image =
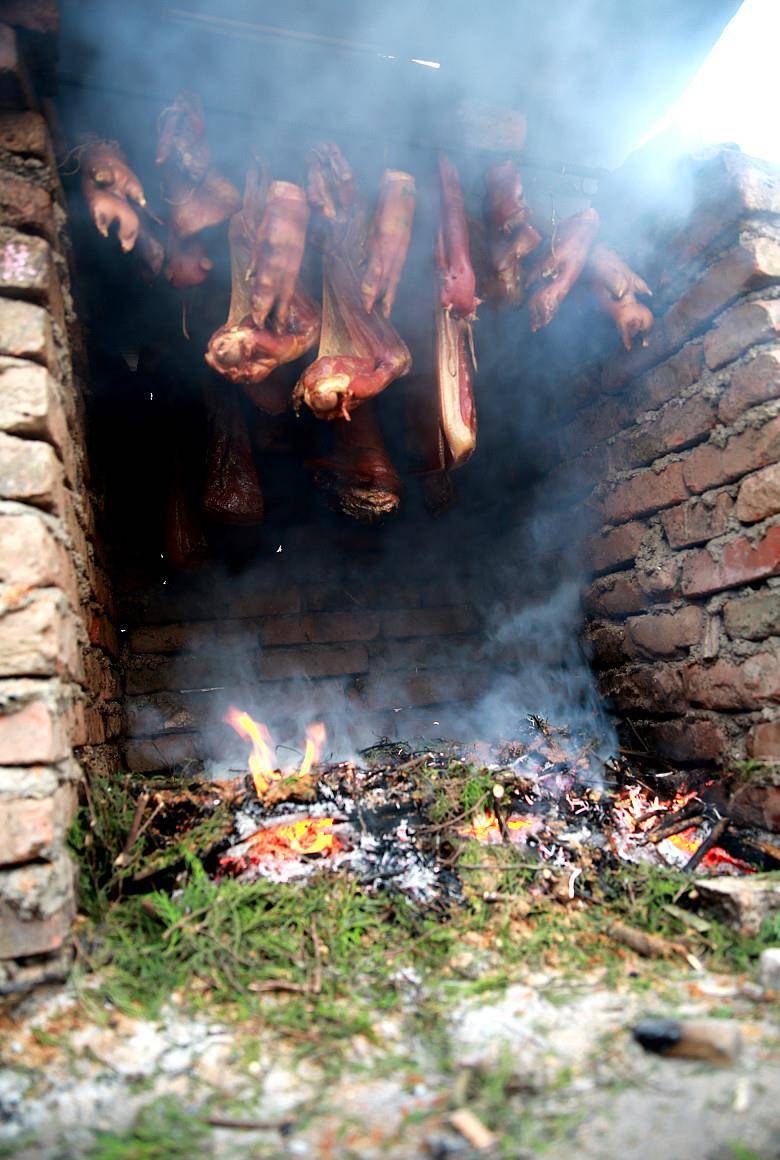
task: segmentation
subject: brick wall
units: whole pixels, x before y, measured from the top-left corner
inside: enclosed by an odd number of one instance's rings
[[[221,720],[231,704],[266,722],[277,741],[300,745],[306,724],[323,718],[334,750],[342,753],[388,738],[457,733],[460,711],[487,689],[490,673],[479,665],[483,655],[480,615],[472,598],[476,583],[453,567],[445,577],[409,552],[380,549],[383,529],[347,533],[324,522],[284,534],[284,552],[272,552],[238,577],[213,564],[194,576],[173,576],[123,592],[120,605],[127,722],[126,763],[131,770],[150,772],[195,759],[211,772],[244,767],[246,747]]]
[[[13,6],[13,19],[23,27],[0,26],[4,65],[0,115],[0,834],[0,989],[14,990],[62,971],[75,902],[72,866],[63,843],[75,809],[77,785],[86,765],[113,766],[120,719],[111,591],[97,537],[85,449],[83,403],[79,380],[79,348],[70,295],[69,253],[61,191],[47,122],[36,107],[22,46],[29,42],[37,45],[36,68],[47,58],[49,29],[24,29],[25,13],[37,20],[46,5]]]
[[[646,348],[609,353],[573,383],[565,422],[558,433],[558,464],[548,481],[590,531],[586,555],[594,578],[586,594],[590,640],[602,690],[627,729],[628,744],[644,743],[672,762],[721,765],[735,758],[780,759],[780,269],[780,175],[732,151],[724,151],[695,170],[691,216],[680,229],[664,234],[655,257],[657,323]]]

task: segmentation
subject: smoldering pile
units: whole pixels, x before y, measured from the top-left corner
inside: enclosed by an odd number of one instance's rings
[[[720,784],[692,777],[686,785],[666,771],[653,773],[623,758],[604,761],[586,739],[534,718],[523,738],[496,747],[444,744],[420,749],[389,741],[364,752],[362,763],[312,764],[291,774],[268,769],[230,782],[201,783],[199,793],[205,812],[222,811],[222,823],[198,853],[214,879],[297,881],[322,872],[350,876],[364,891],[397,890],[422,906],[443,912],[465,900],[457,868],[464,849],[502,845],[525,865],[538,868],[538,890],[578,896],[577,880],[585,871],[608,875],[624,863],[639,862],[680,870],[739,876],[776,865],[780,854],[768,835],[736,825]]]

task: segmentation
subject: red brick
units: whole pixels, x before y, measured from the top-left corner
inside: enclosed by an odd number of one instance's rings
[[[587,546],[587,556],[591,569],[595,573],[608,571],[619,565],[628,563],[634,560],[640,548],[647,529],[642,523],[632,522],[604,532],[589,539]]]
[[[729,438],[723,448],[711,442],[694,448],[684,462],[683,474],[685,482],[692,492],[697,493],[737,479],[750,472],[777,461],[780,456],[780,416],[776,416],[760,428],[750,428]]]
[[[748,751],[751,757],[758,760],[776,761],[780,759],[780,721],[766,721],[755,726],[748,737]]]
[[[69,747],[60,715],[53,710],[51,706],[42,701],[31,701],[16,711],[0,716],[0,764],[11,765],[38,764],[60,761],[68,755]]]
[[[629,619],[626,624],[629,639],[638,650],[646,655],[670,656],[697,643],[702,638],[705,617],[701,608],[694,606],[687,606],[673,611],[662,611]]]
[[[410,670],[438,668],[459,668],[477,664],[483,660],[484,644],[480,636],[454,636],[411,638],[397,638],[390,640],[379,640],[369,644],[369,667],[372,674],[397,670]]]
[[[315,614],[270,618],[262,623],[260,631],[261,643],[268,646],[305,643],[356,642],[373,639],[379,634],[380,622],[378,614],[363,612],[324,612]]]
[[[48,192],[37,184],[13,174],[2,174],[0,178],[0,224],[30,232],[40,234],[53,244],[57,241],[52,200]]]
[[[729,750],[729,739],[727,731],[719,721],[708,719],[689,719],[682,721],[671,721],[643,727],[642,733],[650,747],[662,757],[669,760],[687,764],[718,763],[723,761]]]
[[[469,671],[453,672],[442,670],[407,675],[397,674],[365,677],[359,680],[358,686],[361,702],[369,710],[405,708],[442,704],[451,701],[466,701],[474,699],[486,691],[487,679],[484,673]]]
[[[3,835],[3,843],[0,849],[0,864],[7,865],[38,859],[49,859],[60,852],[64,836],[75,814],[76,798],[75,786],[63,785],[51,796],[44,798],[0,798],[0,831]]]
[[[67,674],[77,678],[83,673],[75,618],[62,593],[57,589],[38,593],[30,600],[6,612],[0,619],[0,676],[49,676]]]
[[[41,919],[30,919],[22,918],[0,902],[0,959],[14,959],[49,953],[58,950],[68,941],[73,921],[76,913],[75,900],[65,904],[59,912]]]
[[[49,444],[15,437],[0,432],[0,499],[10,500],[29,503],[50,510],[62,509],[64,483],[63,470],[54,450]]]
[[[678,396],[700,379],[703,369],[703,344],[701,339],[688,343],[676,354],[640,377],[630,389],[630,405],[634,414],[644,411],[655,410]]]
[[[739,663],[720,658],[712,665],[692,664],[686,669],[685,680],[686,691],[691,703],[706,708],[722,710],[743,710],[759,708],[766,703],[780,700],[780,658],[774,653],[767,652],[758,654]]]
[[[368,653],[365,646],[360,644],[335,645],[303,646],[288,648],[267,648],[262,651],[256,664],[256,675],[261,680],[280,680],[299,677],[316,678],[363,673],[369,670]]]
[[[35,301],[44,302],[51,300],[56,274],[51,249],[48,242],[44,239],[28,235],[7,227],[0,227],[0,293],[29,298]]]
[[[50,140],[45,120],[41,114],[31,111],[14,112],[2,111],[0,115],[0,146],[8,152],[24,157],[31,156],[43,161],[49,161],[51,154]]]
[[[23,437],[43,439],[61,450],[69,438],[67,423],[58,389],[54,380],[45,368],[25,360],[4,357],[0,357],[0,430]]]
[[[595,504],[607,522],[619,523],[640,515],[648,514],[686,499],[689,493],[683,478],[683,464],[677,460],[660,469],[648,469],[640,472],[626,481],[618,483]]]
[[[115,667],[105,654],[94,648],[88,648],[83,651],[84,676],[83,681],[86,688],[93,696],[103,700],[116,700],[121,696],[122,688]]]
[[[671,665],[657,664],[652,666],[637,667],[606,674],[602,682],[602,691],[617,711],[633,715],[652,716],[657,715],[662,716],[685,711],[687,704],[683,690],[682,673]]]
[[[586,591],[584,600],[587,610],[595,615],[607,617],[624,615],[644,610],[648,602],[647,596],[638,585],[636,572],[628,571],[616,575],[603,578]]]
[[[681,505],[662,512],[660,516],[670,546],[675,549],[705,542],[723,534],[727,530],[734,503],[730,496],[724,492],[717,492],[697,497]]]
[[[743,639],[758,640],[774,635],[780,635],[780,593],[775,588],[757,592],[744,597],[727,601],[723,608],[723,620],[726,631],[732,639]]]
[[[780,397],[780,349],[762,350],[755,358],[741,364],[733,370],[728,388],[724,391],[719,404],[719,417],[725,423],[731,423],[746,410],[752,407]]]
[[[454,605],[439,608],[433,607],[417,610],[388,611],[381,615],[382,636],[386,638],[447,635],[475,631],[479,628],[479,618],[471,605]]]
[[[622,625],[617,625],[606,622],[592,622],[585,627],[584,642],[591,665],[596,669],[606,668],[611,669],[623,663],[626,659],[626,648],[625,631]]]
[[[744,479],[738,493],[736,508],[737,517],[744,523],[753,523],[780,512],[780,463],[775,463]]]
[[[253,583],[243,591],[239,588],[228,591],[225,606],[225,615],[231,618],[246,618],[299,613],[301,607],[301,594],[298,585],[288,584],[272,588],[262,588]]]
[[[633,417],[631,409],[625,400],[613,397],[601,400],[579,412],[574,420],[560,431],[558,437],[561,458],[568,459],[612,436],[631,423]]]
[[[780,276],[780,243],[765,237],[743,240],[712,266],[658,319],[645,347],[636,347],[630,352],[622,352],[607,363],[603,370],[602,383],[604,391],[611,392],[619,389],[638,374],[660,362],[681,347],[687,339],[721,310],[746,292]]]
[[[653,550],[653,532],[649,544],[651,550],[648,556],[637,569],[637,578],[640,588],[653,599],[671,599],[680,595],[679,586],[681,567],[680,556],[666,552],[660,546]]]
[[[77,584],[72,563],[65,549],[54,537],[41,516],[37,514],[21,514],[17,515],[0,515],[0,580],[21,589],[35,587],[60,587],[75,607],[78,603]]]
[[[31,359],[52,369],[56,367],[56,356],[53,333],[49,313],[43,308],[27,301],[0,298],[0,355]]]
[[[757,581],[769,576],[780,574],[780,525],[769,528],[762,537],[752,540],[742,536],[723,547],[719,561],[707,550],[695,552],[685,560],[683,567],[682,592],[689,596],[701,596],[720,590]]]
[[[119,651],[119,645],[117,633],[115,627],[107,617],[101,614],[91,613],[88,617],[87,629],[90,643],[101,648],[113,656],[117,656]]]
[[[628,434],[626,439],[632,464],[639,465],[649,463],[670,453],[680,451],[701,441],[715,426],[715,403],[705,398],[694,396],[681,403],[672,403],[655,418],[648,420],[640,427]]]
[[[760,781],[748,783],[737,792],[730,807],[730,813],[737,825],[752,826],[775,833],[780,832],[780,785]],[[774,761],[780,758],[780,723],[766,722],[754,729],[748,738],[748,751],[752,757],[759,760]]]
[[[780,331],[780,299],[763,301],[758,300],[740,303],[732,307],[718,318],[713,329],[704,339],[704,351],[707,364],[710,369],[716,369],[737,358],[752,345],[773,340]]]

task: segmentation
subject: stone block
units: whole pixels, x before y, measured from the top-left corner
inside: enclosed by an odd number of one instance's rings
[[[0,432],[0,499],[16,501],[33,505],[55,512],[61,511],[64,504],[64,475],[63,468],[54,450],[48,443],[16,437]],[[0,390],[2,386],[2,376],[0,376]]]
[[[49,313],[42,307],[30,302],[0,297],[0,355],[9,356],[21,359],[30,359],[42,364],[52,370],[56,369],[57,361],[53,333]]]
[[[733,639],[761,640],[774,635],[780,635],[780,591],[773,589],[767,589],[727,601],[723,608],[723,621],[727,634]]]
[[[39,587],[58,587],[64,592],[73,606],[78,608],[78,587],[73,564],[66,550],[51,532],[42,515],[21,510],[12,514],[0,514],[0,581],[13,586],[18,590]]]
[[[48,240],[51,245],[56,246],[57,235],[52,198],[48,192],[39,185],[15,174],[0,173],[0,225],[40,235]]]
[[[32,593],[0,617],[0,677],[34,677],[67,675],[78,679],[84,676],[77,621],[63,594],[57,588]]]
[[[0,872],[0,959],[16,958],[53,951],[63,945],[69,935],[72,921],[75,916],[75,903],[73,866],[67,854],[61,854],[56,861],[49,863],[37,862]]]
[[[8,865],[39,859],[49,861],[61,853],[64,838],[75,814],[76,802],[75,786],[65,784],[59,787],[52,796],[41,798],[0,798],[0,831],[3,835],[3,841],[0,847],[0,865]]]
[[[14,766],[51,764],[65,759],[70,753],[70,722],[67,711],[68,703],[58,682],[26,679],[0,681],[0,765]]]
[[[60,452],[61,458],[63,449],[71,438],[61,396],[56,382],[44,367],[26,360],[0,356],[0,430],[23,437],[42,439],[54,445]]]

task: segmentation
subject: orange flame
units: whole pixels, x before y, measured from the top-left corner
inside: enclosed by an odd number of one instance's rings
[[[483,843],[503,842],[503,833],[497,817],[490,811],[479,811],[473,815],[469,824],[460,828],[458,832],[460,836],[471,838]],[[505,819],[506,828],[510,835],[533,827],[537,819],[532,816],[510,816]]]
[[[251,752],[248,759],[248,765],[255,789],[259,797],[263,796],[273,782],[295,774],[300,777],[305,777],[320,759],[327,737],[324,724],[317,722],[308,727],[306,731],[306,745],[304,757],[297,771],[283,771],[275,766],[275,762],[272,738],[266,726],[254,720],[247,712],[231,707],[226,714],[224,720],[243,738],[251,743]]]
[[[265,857],[285,858],[292,854],[312,855],[317,854],[333,854],[344,848],[343,844],[331,828],[336,820],[331,817],[316,818],[308,817],[292,822],[280,823],[257,831],[251,838],[251,857],[255,859]]]

